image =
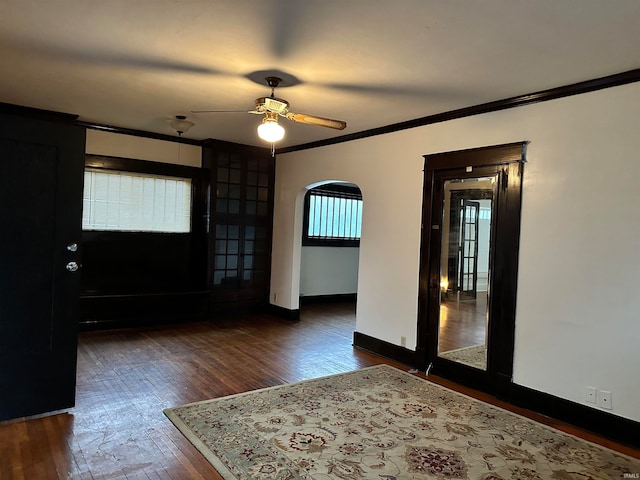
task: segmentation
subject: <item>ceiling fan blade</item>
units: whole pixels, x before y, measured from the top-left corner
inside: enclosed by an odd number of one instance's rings
[[[314,116],[306,114],[298,114],[289,112],[284,115],[287,118],[296,122],[325,127],[341,130],[345,129],[347,125],[344,121]]]

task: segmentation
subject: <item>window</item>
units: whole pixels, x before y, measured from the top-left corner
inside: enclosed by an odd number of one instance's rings
[[[305,211],[303,241],[303,245],[332,246],[358,246],[361,233],[362,211],[362,196],[360,191],[357,187],[329,184],[309,190],[305,198]]]
[[[144,232],[191,232],[191,210],[192,196],[191,179],[185,178],[106,170],[101,170],[86,168],[85,173],[83,203],[83,230],[98,230]]]

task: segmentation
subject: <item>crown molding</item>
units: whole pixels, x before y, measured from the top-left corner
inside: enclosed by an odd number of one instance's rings
[[[632,83],[640,81],[640,68],[629,71],[541,91],[494,101],[414,119],[372,129],[299,145],[277,149],[275,154],[281,154],[336,144],[428,125],[466,117],[498,111],[552,100]]]

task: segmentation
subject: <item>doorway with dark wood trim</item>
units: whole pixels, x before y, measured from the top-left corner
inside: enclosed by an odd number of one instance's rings
[[[419,302],[417,359],[420,367],[466,385],[498,395],[505,395],[512,379],[517,274],[523,165],[525,160],[526,142],[508,144],[425,156],[425,166]]]

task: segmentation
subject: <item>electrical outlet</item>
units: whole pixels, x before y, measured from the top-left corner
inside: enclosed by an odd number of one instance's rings
[[[406,347],[406,338],[405,336],[401,336],[400,339],[400,344],[402,347]]]
[[[594,387],[587,386],[586,389],[586,402],[589,403],[596,404],[597,400],[596,388]]]
[[[611,392],[599,390],[598,392],[597,401],[598,406],[599,406],[606,409],[612,409],[612,396]]]

